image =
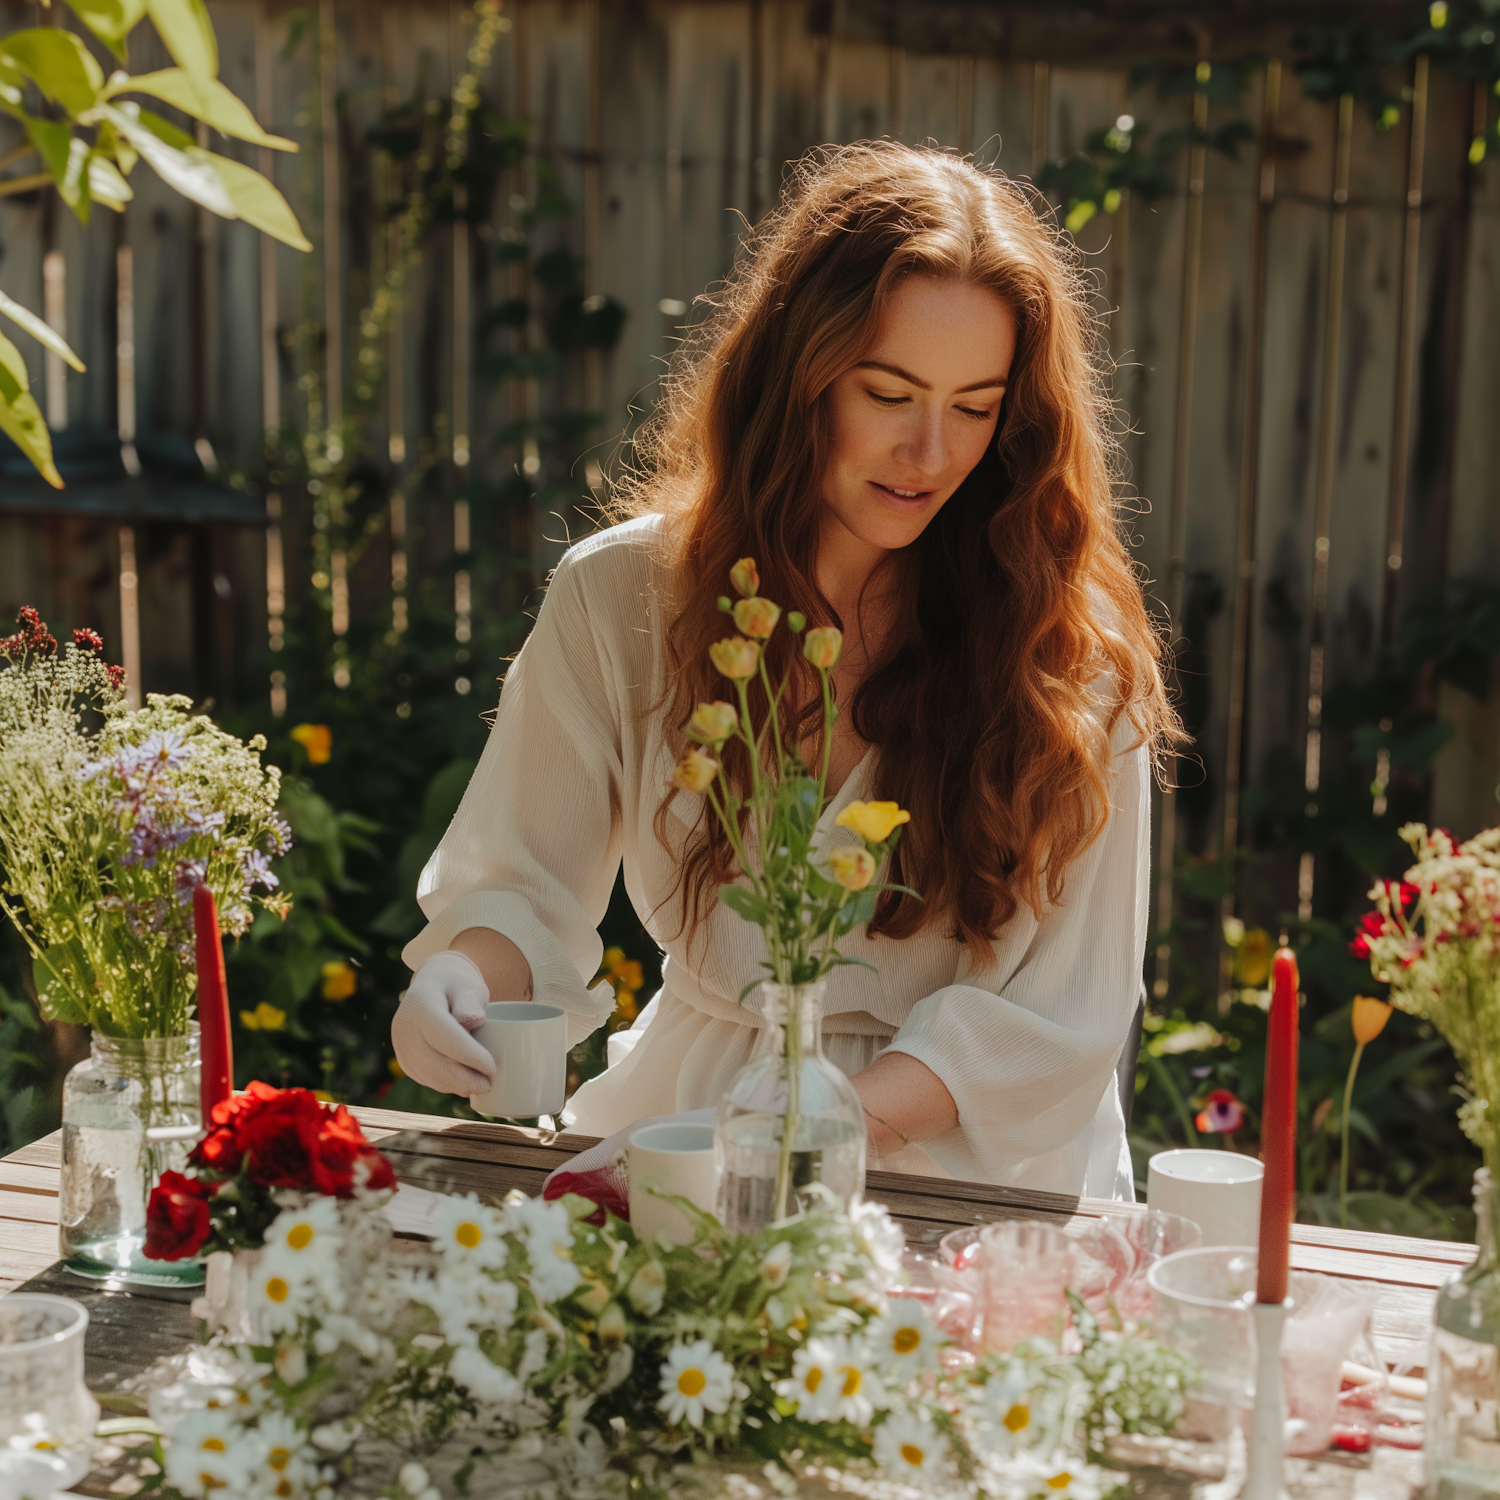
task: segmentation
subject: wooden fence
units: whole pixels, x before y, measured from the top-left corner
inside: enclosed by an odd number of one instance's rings
[[[83,377],[34,361],[55,425],[157,441],[164,456],[138,480],[114,472],[53,501],[7,469],[0,494],[0,605],[36,600],[65,621],[124,630],[146,686],[266,702],[265,635],[317,566],[345,612],[387,607],[404,569],[442,568],[471,544],[462,484],[541,462],[493,437],[540,398],[603,411],[606,433],[624,433],[644,409],[696,296],[731,267],[744,228],[775,200],[785,163],[820,142],[887,135],[971,153],[1023,178],[1081,151],[1089,134],[1129,117],[1138,133],[1247,121],[1255,136],[1235,156],[1196,146],[1176,157],[1160,197],[1129,191],[1080,226],[1114,359],[1129,485],[1140,502],[1129,533],[1159,607],[1189,646],[1182,682],[1199,760],[1161,810],[1162,847],[1204,851],[1236,842],[1240,786],[1277,749],[1305,764],[1308,801],[1320,793],[1322,703],[1334,687],[1369,677],[1403,607],[1448,577],[1500,578],[1499,425],[1493,415],[1500,388],[1500,167],[1470,159],[1494,112],[1489,89],[1419,60],[1386,73],[1403,105],[1385,132],[1362,101],[1307,98],[1293,63],[1293,22],[1371,17],[1413,30],[1426,6],[1387,4],[1138,7],[930,4],[907,0],[510,0],[481,85],[501,114],[534,120],[536,157],[503,175],[487,221],[430,235],[385,348],[394,375],[377,405],[378,451],[396,483],[423,440],[439,444],[428,483],[408,504],[428,506],[425,551],[407,556],[406,509],[350,577],[317,562],[312,538],[266,524],[262,494],[221,481],[257,469],[264,429],[306,415],[290,334],[311,325],[327,340],[315,383],[336,412],[361,374],[351,366],[372,258],[369,203],[379,159],[365,132],[393,99],[443,98],[464,57],[474,13],[446,0],[316,0],[311,8],[211,0],[227,83],[303,150],[296,157],[262,154],[318,247],[309,258],[199,212],[136,172],[137,200],[121,221],[101,212],[85,230],[52,200],[0,199],[0,287],[65,325],[90,368]],[[491,252],[534,206],[540,160],[577,211],[559,230],[582,260],[585,291],[619,300],[629,315],[617,347],[573,359],[551,398],[519,383],[494,391],[474,379],[476,322],[507,295],[512,273]],[[1441,709],[1459,727],[1433,777],[1434,817],[1463,832],[1492,821],[1500,760],[1500,710],[1443,687]],[[1220,70],[1254,53],[1240,92],[1132,84],[1132,66],[1153,57]],[[538,579],[556,555],[564,522],[537,518],[528,535]],[[610,464],[607,441],[573,477],[581,498]],[[460,566],[455,611],[482,610]],[[1304,860],[1294,871],[1305,908],[1316,869]]]

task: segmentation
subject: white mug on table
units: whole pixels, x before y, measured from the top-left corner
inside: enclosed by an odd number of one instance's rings
[[[641,1241],[652,1241],[663,1228],[675,1244],[687,1244],[697,1237],[691,1220],[670,1198],[683,1197],[705,1212],[714,1212],[717,1192],[717,1173],[714,1148],[714,1127],[707,1123],[663,1122],[640,1127],[630,1135],[627,1150],[630,1222]]]
[[[1148,1206],[1190,1220],[1201,1228],[1204,1246],[1256,1246],[1259,1241],[1259,1224],[1264,1166],[1257,1158],[1227,1150],[1192,1148],[1166,1151],[1153,1155],[1148,1162]]]
[[[568,1026],[566,1013],[558,1007],[531,1002],[488,1003],[484,1021],[472,1035],[495,1058],[495,1079],[489,1090],[471,1097],[469,1102],[478,1113],[492,1117],[521,1118],[558,1114],[564,1106],[566,1093]]]

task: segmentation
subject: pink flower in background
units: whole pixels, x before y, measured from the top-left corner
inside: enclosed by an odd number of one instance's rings
[[[1217,1089],[1210,1093],[1195,1121],[1197,1130],[1204,1134],[1217,1133],[1231,1135],[1243,1125],[1245,1118],[1245,1106],[1231,1090]]]

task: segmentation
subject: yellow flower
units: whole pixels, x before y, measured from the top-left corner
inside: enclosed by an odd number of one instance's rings
[[[833,851],[828,857],[828,869],[834,880],[840,885],[852,891],[862,890],[869,885],[875,874],[876,861],[866,848],[856,846]]]
[[[1393,1008],[1390,1004],[1375,998],[1364,996],[1356,996],[1353,1001],[1351,1021],[1356,1042],[1363,1046],[1376,1039],[1387,1024]]]
[[[733,616],[736,626],[743,634],[759,639],[765,639],[771,635],[780,616],[780,607],[768,599],[756,597],[739,600],[733,607]]]
[[[760,580],[755,559],[747,557],[736,562],[730,571],[731,584],[743,599],[757,595],[760,585]]]
[[[627,1021],[634,1021],[638,1014],[637,997],[636,992],[626,988],[622,988],[616,991],[616,1001],[615,1014]]]
[[[758,647],[752,642],[739,637],[730,637],[713,644],[709,648],[710,659],[718,671],[732,679],[748,678],[754,675],[758,667],[759,655]]]
[[[819,627],[808,632],[804,644],[804,656],[814,667],[824,670],[831,670],[837,663],[841,655],[842,643],[842,632],[835,627]]]
[[[639,961],[630,960],[622,963],[616,971],[615,975],[624,989],[638,991],[644,984],[642,967]]]
[[[286,1012],[262,1000],[253,1011],[240,1011],[240,1018],[243,1025],[250,1030],[278,1031],[284,1028],[287,1019]]]
[[[1271,936],[1264,928],[1255,928],[1244,932],[1235,952],[1233,964],[1234,976],[1242,987],[1257,989],[1265,986],[1269,978],[1272,952]]]
[[[880,844],[889,839],[896,827],[910,821],[910,813],[891,801],[865,803],[857,800],[850,803],[837,817],[836,824],[851,830],[869,843]]]
[[[322,979],[321,992],[324,999],[340,1003],[352,996],[357,988],[357,973],[350,964],[342,960],[333,960],[323,964],[321,971]]]
[[[670,784],[679,789],[700,794],[705,792],[720,769],[719,762],[695,747],[688,749],[677,765],[670,780]]]
[[[388,1060],[387,1067],[393,1078],[397,1080],[404,1078],[406,1075],[398,1059],[393,1057]]]
[[[711,703],[701,703],[695,709],[688,726],[688,732],[695,738],[712,743],[721,743],[732,733],[738,721],[738,710],[731,705],[718,700]]]
[[[293,740],[304,747],[310,764],[319,765],[327,763],[331,757],[332,736],[329,726],[323,724],[301,723],[291,729],[290,735]]]

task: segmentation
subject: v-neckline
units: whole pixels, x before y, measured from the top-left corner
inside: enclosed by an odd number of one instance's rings
[[[848,774],[837,793],[833,794],[815,826],[822,828],[824,824],[833,818],[851,801],[855,799],[852,793],[860,788],[876,746],[871,744]]]

